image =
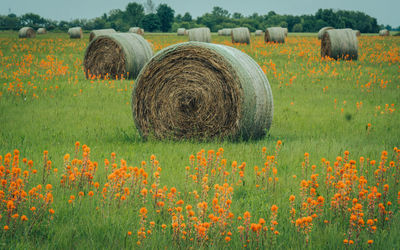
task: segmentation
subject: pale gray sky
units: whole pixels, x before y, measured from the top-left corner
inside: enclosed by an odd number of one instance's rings
[[[177,13],[175,14],[189,12],[194,17],[198,16],[211,11],[214,6],[219,6],[227,10],[231,13],[238,12],[245,15],[249,15],[254,13],[265,14],[272,10],[279,14],[291,14],[295,15],[304,14],[314,14],[320,8],[328,8],[361,11],[373,17],[377,18],[379,24],[388,24],[397,28],[400,24],[400,0],[276,0],[272,1],[262,0],[153,0],[156,6],[161,3],[165,3],[172,7]],[[129,2],[145,3],[145,0],[132,1],[126,0],[1,0],[0,7],[0,14],[8,14],[10,9],[12,13],[19,15],[29,12],[32,12],[54,20],[64,20],[69,21],[76,18],[85,18],[89,19],[100,16],[104,13],[108,13],[112,9],[124,9]]]

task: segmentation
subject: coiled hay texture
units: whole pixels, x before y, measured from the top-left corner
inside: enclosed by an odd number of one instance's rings
[[[379,36],[390,36],[390,32],[386,29],[381,30],[379,32]]]
[[[323,36],[321,42],[321,56],[324,57],[328,56],[328,57],[336,59],[354,60],[358,60],[358,40],[353,30],[349,29],[331,29],[326,31]]]
[[[144,35],[144,30],[142,28],[138,27],[131,27],[128,32],[132,33],[141,34],[139,35]]]
[[[47,32],[46,28],[38,28],[37,32],[38,36],[40,34],[46,34]]]
[[[88,46],[85,53],[84,62],[84,68],[87,78],[100,77],[102,78],[107,77],[115,79],[123,77],[128,78],[136,78],[140,71],[153,55],[153,51],[149,43],[140,35],[132,33],[113,33],[96,37]]]
[[[19,38],[35,38],[36,34],[35,30],[33,28],[29,27],[24,27],[20,29],[18,34],[19,36]]]
[[[137,79],[132,95],[132,109],[134,121],[141,136],[148,137],[175,139],[199,139],[218,138],[245,139],[262,137],[271,126],[273,115],[273,101],[271,89],[267,78],[257,63],[250,57],[237,49],[224,45],[196,42],[187,42],[170,46],[157,53],[143,69]]]
[[[232,31],[233,30],[229,28],[225,28],[221,30],[221,36],[231,36]]]
[[[319,30],[318,35],[318,39],[321,40],[323,35],[327,30],[334,29],[333,27],[327,26],[329,27],[324,27]]]
[[[250,44],[250,32],[248,28],[246,27],[239,27],[241,28],[236,28],[232,29],[231,37],[232,39],[232,43],[243,43]]]
[[[182,36],[186,35],[186,29],[184,28],[178,28],[177,30],[177,34],[178,36]]]
[[[68,33],[71,39],[81,39],[83,36],[83,32],[81,27],[73,27],[68,30]]]
[[[210,30],[208,27],[204,27],[202,28],[198,28],[190,29],[189,32],[189,41],[195,41],[209,43],[211,42],[211,35]]]
[[[99,30],[94,30],[90,32],[89,38],[89,42],[93,40],[94,38],[98,36],[103,35],[114,33],[115,33],[117,32],[113,29],[101,29]]]
[[[286,43],[285,42],[285,32],[283,28],[279,27],[272,27],[266,29],[264,37],[265,42]]]
[[[256,30],[255,32],[255,36],[262,36],[263,35],[263,31],[261,30]]]

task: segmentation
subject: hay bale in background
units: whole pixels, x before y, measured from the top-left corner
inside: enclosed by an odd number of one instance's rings
[[[136,81],[132,95],[132,109],[134,121],[139,132],[143,137],[153,136],[157,138],[186,139],[225,138],[223,137],[250,139],[249,138],[261,138],[271,126],[273,114],[273,101],[271,89],[267,78],[257,63],[250,57],[237,49],[224,45],[194,42],[187,42],[170,46],[157,53],[142,70]]]
[[[177,31],[177,35],[179,36],[183,36],[187,33],[185,31],[187,30],[184,28],[178,28]]]
[[[231,36],[232,31],[233,30],[229,28],[226,28],[222,29],[219,35],[224,36]]]
[[[20,29],[18,34],[19,36],[19,38],[35,38],[36,34],[35,30],[33,28],[29,27],[24,27]]]
[[[85,53],[84,62],[84,70],[87,78],[91,78],[93,76],[99,76],[104,78],[107,74],[109,78],[119,78],[123,76],[126,78],[136,78],[142,68],[149,60],[153,54],[150,44],[140,35],[132,33],[111,33],[109,34],[96,37],[88,46]]]
[[[211,41],[211,35],[210,30],[208,27],[204,27],[202,28],[198,28],[190,29],[189,32],[189,41],[194,41],[210,43]]]
[[[286,38],[288,35],[288,29],[287,28],[283,28],[285,36]]]
[[[321,40],[321,56],[323,57],[327,56],[331,58],[337,59],[354,60],[358,60],[358,40],[353,30],[349,29],[330,29],[325,32]]]
[[[264,38],[265,42],[286,43],[285,42],[285,32],[283,28],[279,27],[274,27],[270,28],[267,28],[265,32]]]
[[[38,36],[40,34],[46,34],[47,32],[46,28],[38,28],[37,32]]]
[[[81,27],[73,27],[68,30],[68,33],[71,39],[81,39],[83,36],[83,32]]]
[[[327,30],[334,29],[333,27],[327,26],[328,27],[324,27],[319,30],[318,35],[318,39],[321,40],[323,35]]]
[[[379,36],[390,36],[390,32],[386,29],[381,30],[379,32]]]
[[[217,36],[222,36],[222,29],[221,29],[219,30],[218,30],[217,34],[219,35]]]
[[[262,36],[263,35],[263,31],[261,30],[256,30],[255,32],[255,36]]]
[[[250,32],[248,28],[246,27],[239,27],[241,28],[236,28],[232,29],[231,35],[232,41],[232,43],[243,43],[250,44]]]
[[[139,35],[144,35],[144,30],[142,28],[138,27],[131,27],[128,32],[132,33],[141,34]]]
[[[113,29],[101,29],[99,30],[92,30],[90,33],[89,38],[89,42],[93,40],[96,37],[102,35],[104,35],[112,33],[116,33],[117,32]]]
[[[361,36],[361,32],[358,30],[353,30],[353,31],[356,35],[357,37],[360,36]]]

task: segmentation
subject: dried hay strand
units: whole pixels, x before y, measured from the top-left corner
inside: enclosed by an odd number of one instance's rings
[[[356,35],[357,37],[361,36],[361,32],[358,30],[353,30],[353,31]]]
[[[33,28],[29,27],[24,27],[20,29],[18,34],[19,36],[19,38],[35,38],[36,34],[35,30]]]
[[[38,35],[42,34],[46,34],[47,32],[46,28],[38,28],[37,33]]]
[[[271,126],[273,115],[273,101],[271,89],[267,78],[257,63],[246,54],[234,48],[225,45],[195,42],[187,42],[170,46],[157,53],[142,70],[136,81],[132,95],[132,109],[135,125],[142,137],[154,137],[160,139],[196,139],[201,140],[213,138],[248,139],[254,139],[262,137]]]
[[[241,28],[236,28],[232,29],[231,35],[232,41],[232,43],[243,43],[250,44],[250,32],[248,28],[246,27],[239,27]]]
[[[81,39],[83,36],[83,32],[81,27],[73,27],[68,30],[68,33],[70,37],[70,39]]]
[[[102,35],[104,35],[112,33],[116,33],[117,32],[113,29],[100,29],[98,30],[92,30],[90,33],[89,38],[89,42],[93,40],[96,37]]]
[[[198,28],[190,29],[189,32],[189,41],[194,41],[210,43],[211,41],[211,35],[210,30],[208,27],[204,27],[202,28]]]
[[[255,32],[255,36],[262,36],[263,35],[263,31],[261,30],[256,30]]]
[[[89,79],[93,77],[107,77],[115,79],[120,77],[131,78],[136,78],[140,71],[153,55],[153,51],[149,43],[140,35],[132,33],[111,33],[106,35],[102,35],[94,38],[87,47],[84,58],[84,70],[87,78]]]
[[[349,29],[331,29],[326,31],[323,36],[321,40],[321,56],[324,57],[328,56],[328,57],[336,59],[354,60],[358,60],[358,40],[353,30]]]
[[[381,30],[379,32],[379,36],[390,36],[390,32],[386,29]]]
[[[177,30],[177,34],[178,36],[182,36],[186,35],[186,29],[184,28],[178,28]]]
[[[138,27],[131,27],[128,32],[133,33],[134,33],[142,35],[144,34],[144,30],[142,28]]]
[[[267,28],[265,32],[264,38],[265,42],[286,43],[285,42],[285,32],[283,28],[279,27],[274,27],[270,28]]]
[[[324,27],[319,30],[318,35],[318,39],[321,40],[322,38],[322,37],[327,30],[334,29],[333,27],[327,26],[328,27]]]

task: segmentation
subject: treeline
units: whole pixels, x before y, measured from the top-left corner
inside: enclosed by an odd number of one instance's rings
[[[29,26],[35,28],[44,27],[49,30],[54,30],[65,31],[72,27],[79,26],[86,30],[113,28],[119,31],[125,32],[131,27],[138,26],[149,32],[176,32],[177,29],[182,27],[187,29],[206,26],[210,28],[213,33],[223,28],[247,27],[252,31],[259,29],[264,30],[268,27],[279,26],[288,28],[289,32],[317,32],[321,27],[330,26],[337,28],[349,28],[359,30],[363,33],[376,33],[381,29],[385,28],[389,30],[393,30],[391,26],[378,25],[377,19],[359,11],[336,10],[330,9],[320,9],[313,15],[302,15],[298,16],[290,15],[281,15],[271,11],[266,14],[262,15],[255,13],[249,16],[245,16],[236,12],[231,14],[226,10],[220,7],[214,7],[211,13],[206,13],[197,18],[193,18],[189,12],[175,15],[175,11],[171,7],[166,4],[160,4],[156,8],[151,0],[148,0],[144,5],[133,2],[128,4],[124,10],[115,9],[96,18],[90,19],[77,19],[70,21],[56,21],[44,18],[34,13],[29,13],[19,16],[14,14],[4,15],[0,15],[0,30],[17,30],[25,26]],[[400,25],[397,29],[400,30]]]

